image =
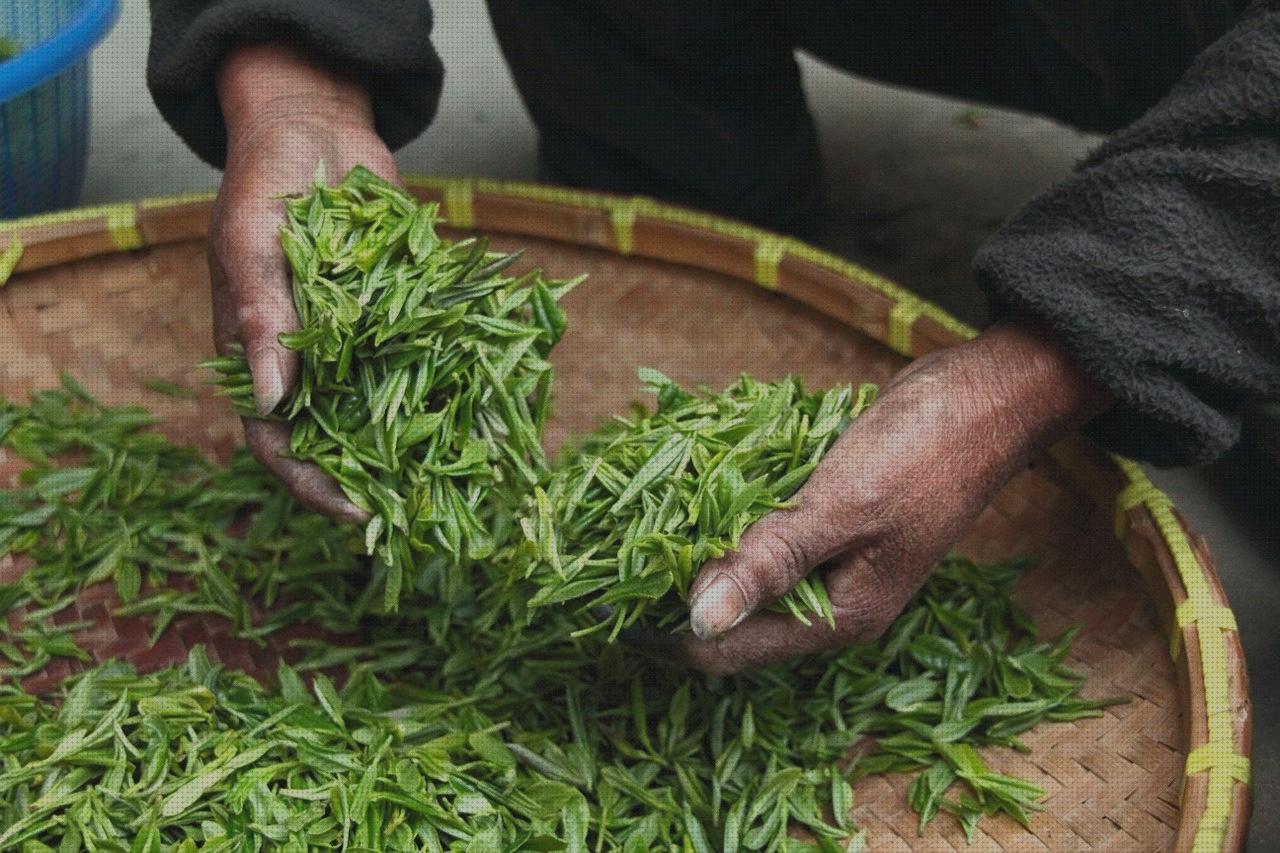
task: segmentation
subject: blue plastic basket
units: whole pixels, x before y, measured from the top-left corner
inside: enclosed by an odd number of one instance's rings
[[[73,205],[77,201],[84,179],[89,127],[89,53],[115,22],[119,12],[119,0],[0,0],[0,36],[15,41],[20,53],[0,65],[0,218],[10,218]]]

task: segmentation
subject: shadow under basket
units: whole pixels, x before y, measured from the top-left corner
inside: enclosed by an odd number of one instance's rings
[[[919,837],[901,776],[870,778],[858,784],[855,814],[873,851],[1237,851],[1243,848],[1250,804],[1251,715],[1244,658],[1235,625],[1206,546],[1137,467],[1073,435],[1018,474],[983,513],[958,549],[980,560],[1032,555],[1039,562],[1020,582],[1017,598],[1051,635],[1076,622],[1084,626],[1067,663],[1088,676],[1088,695],[1130,697],[1100,718],[1039,726],[1026,736],[1030,754],[991,751],[991,764],[1041,785],[1048,794],[1029,831],[1006,819],[983,821],[971,848],[954,822],[937,820]],[[421,198],[438,200],[453,229],[490,234],[499,250],[526,249],[522,264],[543,266],[553,277],[589,273],[588,282],[566,297],[571,327],[552,358],[557,371],[556,415],[547,433],[553,447],[624,409],[637,395],[636,367],[649,365],[684,383],[723,387],[744,370],[766,380],[799,373],[810,387],[862,380],[884,382],[911,358],[960,341],[974,332],[941,311],[867,271],[798,242],[711,216],[638,199],[478,180],[417,178],[408,183]],[[0,247],[22,246],[15,274],[0,294],[0,393],[14,401],[54,384],[65,369],[108,404],[143,402],[165,419],[159,427],[173,439],[225,456],[242,436],[225,400],[214,398],[193,366],[211,352],[209,287],[203,240],[212,196],[199,195],[80,210],[0,225]],[[112,616],[113,592],[101,586],[85,590],[69,618],[95,622],[77,635],[97,659],[128,658],[147,671],[182,660],[194,643],[205,643],[216,660],[261,676],[289,653],[281,640],[262,648],[228,637],[225,623],[206,616],[175,621],[151,647],[145,620]],[[194,400],[149,394],[142,383],[158,378],[202,389]],[[72,668],[62,661],[27,680],[31,690],[51,690]]]

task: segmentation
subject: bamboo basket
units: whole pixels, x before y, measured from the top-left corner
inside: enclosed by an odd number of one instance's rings
[[[1031,778],[1047,790],[1046,808],[1027,831],[1006,819],[984,821],[970,847],[953,821],[937,820],[919,837],[901,776],[863,780],[854,815],[874,851],[1241,851],[1250,807],[1251,712],[1242,644],[1206,546],[1138,467],[1073,435],[1018,475],[985,510],[959,549],[981,560],[1030,554],[1040,561],[1019,585],[1019,599],[1049,633],[1084,623],[1069,664],[1089,675],[1088,694],[1131,696],[1100,719],[1042,725],[1027,735],[1030,755],[991,750],[988,759],[1002,770]],[[438,201],[453,228],[492,234],[499,249],[527,248],[525,259],[558,276],[589,272],[589,282],[567,298],[571,329],[556,352],[557,414],[548,432],[551,445],[586,430],[635,399],[637,365],[655,366],[682,382],[723,386],[744,370],[766,379],[799,372],[812,387],[853,380],[885,381],[906,361],[974,334],[941,310],[855,265],[786,238],[706,215],[645,200],[481,180],[417,178],[408,183],[419,197]],[[0,281],[14,273],[0,293],[0,394],[15,400],[54,384],[65,369],[108,403],[142,402],[165,418],[160,428],[175,439],[224,457],[242,436],[224,401],[212,397],[192,365],[212,352],[204,244],[211,195],[195,195],[73,211],[0,224]],[[147,671],[181,660],[196,642],[228,666],[263,675],[290,656],[289,634],[262,648],[229,637],[219,618],[200,616],[177,621],[150,647],[145,620],[112,616],[113,589],[105,584],[85,591],[64,619],[94,623],[76,635],[98,660],[126,657]],[[146,390],[143,383],[156,378],[202,389],[195,399],[172,399]],[[73,669],[60,660],[26,681],[28,689],[47,692]],[[0,558],[0,580],[11,579],[26,567]],[[0,455],[0,477],[13,474],[14,462]]]

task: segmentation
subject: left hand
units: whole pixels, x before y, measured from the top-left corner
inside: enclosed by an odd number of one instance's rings
[[[255,402],[260,414],[271,413],[297,382],[302,367],[298,355],[280,344],[278,335],[298,328],[287,264],[278,235],[286,220],[280,197],[309,191],[320,163],[335,180],[357,165],[364,165],[392,182],[399,183],[396,161],[376,130],[370,96],[360,84],[329,69],[287,44],[251,43],[230,53],[216,76],[220,101],[228,133],[226,171],[210,218],[209,247],[215,344],[222,355],[234,341],[242,346],[251,370]],[[363,524],[369,515],[349,501],[337,484],[313,464],[289,458],[291,424],[248,417],[244,421],[246,441],[255,458],[276,475],[299,503],[338,520]]]
[[[851,425],[796,496],[797,507],[768,514],[746,532],[737,551],[705,564],[691,590],[691,621],[696,637],[683,642],[683,655],[694,666],[707,672],[727,673],[804,654],[873,640],[883,633],[922,584],[935,563],[965,531],[998,490],[1040,450],[1100,411],[1108,401],[1105,392],[1077,369],[1044,332],[1017,326],[995,326],[974,340],[914,361],[885,388],[879,400]],[[808,628],[787,613],[759,612],[819,565],[827,568],[824,578],[835,616],[835,629],[818,619]]]

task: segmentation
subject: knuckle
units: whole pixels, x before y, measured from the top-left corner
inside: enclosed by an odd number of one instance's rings
[[[239,294],[252,294],[261,290],[264,283],[284,287],[288,281],[286,263],[282,253],[272,246],[261,247],[254,243],[241,240],[237,233],[224,231],[212,236],[209,243],[209,262],[211,270],[221,278],[223,283]]]
[[[287,295],[265,289],[249,292],[241,291],[235,295],[235,315],[247,345],[260,340],[273,345],[277,334],[296,327],[296,310]]]
[[[291,311],[289,306],[262,300],[247,300],[240,303],[237,310],[238,323],[247,346],[254,342],[275,343],[275,334],[291,325]]]
[[[246,443],[253,458],[285,485],[292,494],[291,481],[287,468],[282,464],[283,460],[274,446],[265,440],[253,438],[251,433],[246,429]]]
[[[842,608],[837,612],[836,632],[837,645],[859,644],[876,640],[890,627],[897,615],[897,608],[885,599],[868,596],[849,607]]]
[[[869,587],[881,596],[889,594],[899,585],[899,572],[898,560],[893,558],[886,554],[880,553],[865,561],[866,574],[873,580]]]
[[[913,591],[905,581],[897,560],[878,552],[871,552],[858,556],[829,577],[827,590],[837,617],[837,631],[845,643],[859,643],[874,640],[887,630]]]
[[[215,213],[212,225],[213,229],[211,243],[215,251],[224,259],[230,258],[256,239],[256,230],[250,223],[242,204],[233,199],[225,199]]]
[[[278,436],[272,428],[275,425],[253,418],[242,418],[242,422],[247,446],[254,457],[265,466],[274,473],[278,473],[282,465],[286,460],[279,454],[282,444]]]
[[[769,527],[759,533],[752,545],[752,557],[756,558],[749,563],[754,567],[753,579],[766,594],[777,595],[784,592],[809,569],[808,548],[787,527]]]
[[[235,262],[230,268],[234,270],[241,288],[249,292],[259,291],[263,282],[285,281],[286,265],[282,254],[272,248],[264,250],[256,250],[241,243],[238,249],[232,250],[236,252]]]
[[[279,228],[285,221],[283,211],[275,200],[269,197],[249,196],[235,189],[228,190],[224,182],[224,195],[219,197],[210,218],[208,243],[212,254],[229,267],[257,272],[270,268],[283,268],[283,255],[278,246],[276,235]]]
[[[327,489],[319,488],[306,477],[300,479],[282,478],[285,488],[298,504],[314,512],[337,521],[357,523],[367,520],[356,511],[347,510],[338,501],[336,497],[330,494]]]
[[[894,567],[904,559],[908,550],[907,545],[910,539],[910,522],[904,517],[904,512],[882,500],[866,511],[863,526],[863,537],[869,544],[862,550],[871,571],[877,575],[886,578],[892,576]]]
[[[237,311],[225,288],[216,286],[217,279],[215,275],[215,285],[211,291],[212,313],[212,324],[215,343],[219,349],[219,353],[225,353],[226,346],[238,338],[239,330]]]

